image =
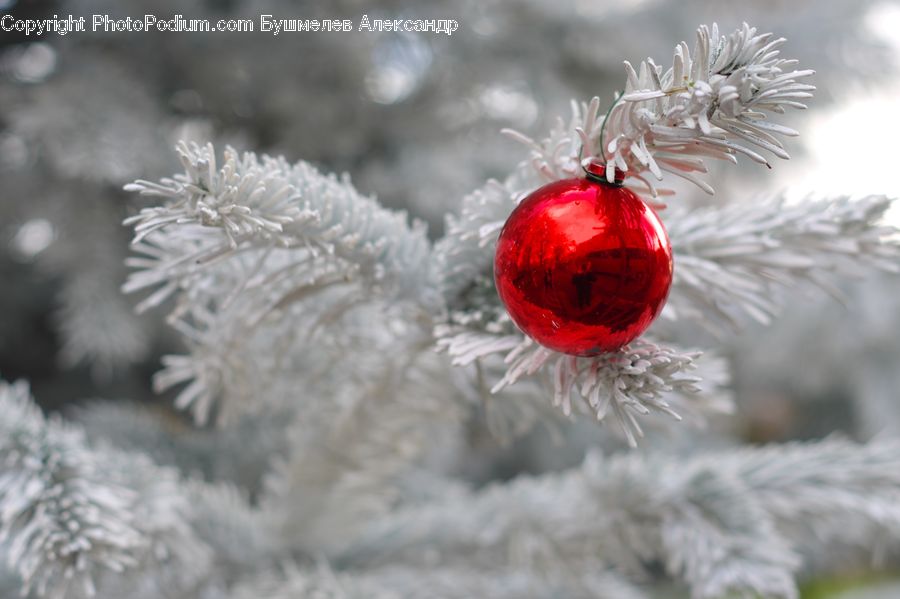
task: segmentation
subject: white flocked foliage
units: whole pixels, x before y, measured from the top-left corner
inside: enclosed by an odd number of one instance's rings
[[[716,25],[699,27],[693,54],[685,42],[676,47],[672,67],[664,72],[650,59],[642,62],[638,72],[626,61],[627,81],[621,103],[613,108],[606,124],[606,147],[597,147],[597,155],[608,160],[610,178],[616,166],[636,176],[647,169],[660,181],[664,172],[685,178],[711,194],[713,189],[693,174],[706,172],[703,157],[732,160],[739,153],[761,164],[770,166],[760,149],[783,159],[790,158],[777,136],[796,136],[796,131],[769,121],[766,113],[783,113],[786,108],[807,108],[801,101],[812,97],[814,86],[796,81],[814,74],[813,70],[796,70],[797,60],[781,58],[779,48],[786,40],[761,33],[746,24],[728,36],[720,36]],[[652,192],[654,188],[646,179],[642,179]]]
[[[841,197],[828,200],[811,200],[790,204],[779,198],[743,204],[735,203],[719,208],[687,210],[676,207],[668,222],[674,250],[680,258],[670,299],[663,314],[672,318],[691,321],[716,333],[731,331],[743,322],[742,314],[768,325],[780,311],[780,292],[785,285],[808,283],[840,297],[841,293],[836,286],[836,276],[852,277],[868,270],[897,271],[900,260],[895,228],[884,223],[884,216],[893,201],[883,195],[852,199]]]
[[[900,513],[896,500],[900,491],[900,445],[890,442],[859,445],[836,439],[813,443],[730,451],[694,458],[634,454],[608,458],[593,454],[578,468],[559,474],[528,478],[453,495],[428,505],[398,511],[374,524],[350,552],[354,564],[428,560],[430,548],[440,563],[476,562],[484,566],[536,568],[535,559],[566,566],[570,573],[603,571],[609,565],[637,577],[655,562],[663,563],[668,573],[690,585],[692,598],[717,599],[731,594],[780,598],[797,598],[794,575],[801,564],[798,548],[809,543],[811,530],[817,543],[825,540],[855,543],[880,527],[895,533]]]
[[[389,211],[356,192],[347,180],[321,174],[307,163],[288,164],[284,159],[242,154],[227,148],[220,168],[213,147],[182,144],[177,149],[186,172],[158,183],[139,181],[126,188],[165,199],[160,207],[146,208],[127,222],[135,227],[134,249],[142,256],[129,260],[135,269],[124,287],[129,292],[150,288],[156,290],[138,306],[147,310],[176,294],[176,305],[169,318],[190,344],[191,355],[168,356],[154,383],[160,389],[187,382],[177,399],[179,407],[190,407],[199,422],[207,421],[219,398],[219,417],[226,420],[248,409],[247,402],[259,402],[272,372],[290,365],[289,348],[322,326],[337,319],[353,307],[376,299],[408,305],[413,313],[434,303],[435,294],[429,262],[430,250],[422,224],[409,225],[405,214]],[[272,388],[268,402],[278,401],[280,390]],[[319,302],[304,301],[316,295]]]
[[[477,486],[459,480],[451,456],[472,441],[474,415],[483,409],[488,428],[510,441],[557,414],[610,423],[634,447],[656,414],[669,427],[682,418],[696,422],[731,408],[716,390],[727,383],[723,361],[650,334],[617,351],[590,358],[568,357],[543,348],[516,329],[497,298],[492,279],[493,248],[504,222],[518,201],[545,182],[582,175],[580,159],[599,158],[629,171],[628,184],[657,206],[667,193],[645,175],[677,174],[706,189],[702,159],[788,157],[778,137],[795,134],[763,117],[801,106],[813,88],[797,81],[810,74],[777,54],[782,41],[745,25],[728,36],[701,26],[694,50],[680,43],[671,69],[664,71],[649,60],[626,72],[625,92],[607,114],[599,99],[578,105],[540,142],[511,131],[532,153],[503,181],[491,181],[464,198],[444,237],[431,243],[423,226],[357,192],[348,179],[323,174],[307,163],[183,143],[176,147],[185,172],[157,182],[140,180],[126,187],[157,203],[126,221],[135,231],[126,292],[143,292],[138,309],[162,308],[187,347],[185,354],[166,356],[153,382],[158,391],[182,385],[174,402],[206,427],[192,434],[143,408],[95,403],[74,413],[83,426],[42,415],[23,384],[0,383],[0,549],[9,569],[0,580],[18,576],[26,593],[48,598],[295,599],[503,598],[650,599],[659,584],[696,599],[747,597],[798,598],[797,575],[845,545],[871,552],[872,538],[889,546],[900,537],[900,445],[886,440],[860,444],[841,440],[684,454],[658,443],[639,451],[603,455],[598,448],[568,468]],[[882,222],[891,200],[878,197],[788,203],[777,198],[691,210],[676,203],[664,215],[676,255],[675,281],[665,316],[722,333],[750,317],[767,323],[779,312],[779,293],[790,284],[807,282],[836,294],[835,277],[853,275],[862,268],[895,269],[899,257],[895,231]],[[252,476],[242,478],[229,463],[243,459]]]
[[[179,491],[175,472],[158,467],[142,454],[123,454],[106,447],[90,448],[82,430],[54,419],[47,420],[32,401],[25,383],[0,383],[0,456],[0,535],[10,567],[22,577],[24,591],[34,590],[41,597],[95,596],[97,580],[111,573],[129,577],[128,571],[160,574],[167,568],[184,577],[179,583],[202,576],[208,565],[209,551],[194,535],[188,521],[188,499]]]

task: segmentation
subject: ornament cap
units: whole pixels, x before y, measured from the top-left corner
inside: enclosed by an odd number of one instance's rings
[[[596,158],[589,161],[585,168],[586,177],[590,180],[603,183],[612,184],[618,186],[622,186],[626,173],[619,168],[615,168],[614,173],[614,182],[610,183],[607,178],[607,165]]]

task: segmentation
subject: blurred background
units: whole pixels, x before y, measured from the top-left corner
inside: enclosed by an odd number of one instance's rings
[[[51,411],[93,398],[140,400],[165,411],[171,398],[152,395],[149,380],[162,354],[177,351],[177,339],[156,314],[135,317],[131,299],[120,293],[129,236],[120,221],[143,205],[121,189],[134,178],[156,179],[180,170],[171,148],[179,138],[309,160],[327,171],[347,171],[359,189],[428,222],[432,238],[442,235],[444,214],[456,211],[462,197],[491,177],[503,178],[526,151],[498,133],[506,126],[540,138],[558,116],[569,118],[569,102],[599,95],[607,104],[624,81],[622,59],[636,62],[649,55],[668,65],[674,44],[683,39],[692,44],[696,25],[716,21],[726,32],[745,22],[789,39],[782,53],[815,70],[818,91],[809,111],[789,113],[782,121],[803,134],[787,144],[793,158],[767,173],[747,161],[735,168],[713,168],[714,199],[686,185],[675,201],[689,203],[743,201],[783,192],[794,202],[821,196],[900,193],[893,139],[900,138],[900,70],[900,3],[877,0],[760,0],[724,3],[716,0],[488,0],[416,2],[409,0],[294,2],[286,0],[199,0],[188,5],[171,0],[0,0],[0,11],[22,18],[101,14],[117,18],[154,14],[162,18],[259,18],[259,14],[308,19],[456,19],[461,26],[454,34],[349,32],[259,33],[77,33],[36,37],[0,31],[0,376],[30,379],[36,397]],[[900,280],[860,271],[860,280],[846,283],[843,303],[816,293],[793,297],[782,320],[720,341],[732,368],[738,413],[728,424],[742,440],[760,442],[820,437],[836,431],[857,439],[900,433],[900,368]]]

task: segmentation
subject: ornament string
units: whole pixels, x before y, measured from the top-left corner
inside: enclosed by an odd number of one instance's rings
[[[607,111],[604,117],[603,123],[602,123],[599,137],[601,154],[601,157],[605,162],[606,158],[605,131],[607,123],[612,111],[624,95],[624,90],[617,93],[613,102]]]
[[[624,95],[624,91],[616,93],[613,103],[610,106],[604,116],[603,122],[601,126],[599,138],[600,146],[600,156],[605,163],[606,159],[605,155],[606,151],[605,142],[605,131],[607,123],[612,111]],[[585,174],[589,173],[583,162],[583,158],[584,144],[582,143],[579,150],[578,157],[578,162]]]

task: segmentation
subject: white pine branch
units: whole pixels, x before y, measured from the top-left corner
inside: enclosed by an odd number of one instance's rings
[[[47,423],[30,398],[27,385],[20,382],[13,385],[2,383],[0,390],[3,471],[0,480],[0,541],[7,543],[10,566],[16,569],[23,579],[25,594],[34,589],[38,595],[65,596],[69,582],[80,585],[88,595],[95,593],[93,578],[97,569],[106,568],[117,572],[138,564],[135,555],[145,541],[128,512],[138,498],[132,491],[105,480],[96,456],[85,449],[83,440],[78,433],[57,423]]]
[[[135,229],[134,245],[157,231],[165,233],[181,226],[178,239],[193,239],[198,245],[196,253],[181,259],[178,264],[157,263],[153,269],[147,265],[131,277],[126,289],[132,291],[191,274],[204,264],[238,248],[245,242],[267,247],[270,240],[275,247],[303,248],[315,256],[317,251],[338,256],[353,264],[372,285],[389,286],[394,295],[425,293],[429,288],[421,283],[428,275],[427,262],[430,254],[422,222],[410,227],[405,213],[386,210],[373,199],[360,195],[347,180],[323,175],[307,163],[289,164],[284,158],[258,157],[252,153],[239,154],[229,146],[224,153],[224,164],[218,169],[214,147],[181,142],[176,148],[186,172],[157,183],[140,180],[126,186],[126,190],[164,198],[163,206],[143,209],[138,215],[127,220]],[[169,236],[162,235],[154,245],[164,249]],[[202,232],[191,230],[190,225],[202,225]]]
[[[0,542],[4,543],[9,564],[23,579],[23,592],[58,598],[76,595],[93,596],[105,576],[157,567],[172,569],[187,578],[203,575],[208,555],[205,546],[194,538],[187,523],[188,504],[177,488],[177,479],[170,470],[157,468],[146,457],[89,447],[82,431],[55,420],[46,420],[32,401],[25,383],[0,384]],[[190,569],[177,566],[190,561]]]
[[[779,48],[785,40],[761,33],[746,24],[728,36],[719,36],[715,23],[711,30],[705,26],[699,27],[693,55],[684,41],[675,48],[673,66],[664,72],[651,58],[642,62],[637,72],[626,60],[626,81],[624,94],[604,118],[600,100],[596,97],[588,104],[573,104],[572,117],[568,124],[560,120],[547,138],[539,142],[515,131],[505,132],[531,149],[531,166],[546,181],[583,176],[581,161],[595,157],[607,163],[607,175],[612,182],[616,167],[626,172],[626,183],[655,206],[662,206],[656,198],[672,193],[655,185],[652,179],[662,180],[665,173],[685,179],[711,194],[712,187],[696,175],[708,172],[703,159],[710,158],[736,162],[738,154],[770,167],[760,149],[784,159],[789,158],[778,136],[797,136],[797,131],[768,121],[766,113],[783,113],[786,108],[806,108],[800,101],[812,97],[813,86],[796,82],[814,73],[810,70],[794,70],[797,61],[779,58]]]
[[[699,27],[693,55],[684,41],[676,47],[672,67],[664,71],[650,59],[642,62],[637,72],[626,60],[627,83],[622,101],[613,108],[606,122],[604,148],[599,147],[601,139],[588,136],[587,155],[597,155],[607,162],[610,181],[616,166],[634,177],[648,170],[660,181],[664,172],[683,178],[712,194],[712,188],[695,175],[707,172],[702,158],[733,159],[737,153],[769,167],[768,160],[757,150],[764,150],[784,159],[790,158],[777,136],[796,136],[797,131],[768,121],[766,113],[783,113],[786,108],[806,108],[802,101],[812,97],[813,86],[796,82],[815,71],[794,69],[798,61],[780,58],[779,48],[785,40],[761,33],[746,24],[728,36],[719,36],[717,25]]]
[[[818,443],[794,443],[789,445],[740,450],[721,456],[708,456],[700,459],[737,473],[754,496],[776,520],[780,529],[789,531],[792,537],[817,553],[822,544],[834,540],[852,543],[870,552],[883,540],[896,539],[900,532],[900,488],[898,462],[900,443],[890,440],[860,445],[838,438]]]
[[[283,159],[225,150],[223,164],[218,168],[214,148],[180,143],[177,149],[186,172],[158,183],[138,181],[125,189],[163,198],[161,204],[125,221],[135,227],[134,249],[142,255],[128,261],[135,269],[124,290],[156,289],[139,307],[146,310],[175,294],[178,304],[168,320],[185,336],[193,352],[188,356],[167,356],[164,369],[154,380],[159,389],[187,382],[177,400],[178,406],[191,408],[199,422],[208,419],[216,399],[226,394],[237,401],[225,403],[219,417],[227,418],[261,395],[272,372],[283,370],[283,356],[320,327],[334,323],[357,305],[376,302],[403,303],[412,313],[433,308],[436,297],[430,266],[431,250],[422,223],[408,224],[406,214],[385,210],[374,200],[361,195],[345,180],[323,175],[306,163],[289,164]]]
[[[513,564],[520,550],[543,551],[574,564],[582,561],[600,568],[610,564],[631,576],[646,576],[645,563],[662,562],[668,574],[689,584],[694,598],[710,599],[731,594],[797,598],[794,575],[802,563],[796,551],[812,533],[822,539],[858,541],[860,531],[881,528],[895,535],[900,521],[900,445],[892,442],[859,445],[839,440],[727,451],[700,457],[626,455],[608,458],[591,455],[580,468],[558,474],[523,478],[477,491],[458,493],[425,506],[402,509],[375,523],[339,557],[347,563],[419,563],[423,554],[498,567]]]
[[[541,346],[522,333],[492,334],[464,328],[442,325],[436,328],[438,346],[450,355],[455,365],[465,365],[497,355],[502,355],[507,368],[502,378],[492,384],[491,393],[498,393],[524,377],[545,373],[551,378],[550,385],[553,391],[553,404],[569,417],[574,411],[601,422],[609,418],[620,428],[629,444],[633,447],[644,433],[638,418],[659,412],[680,421],[682,408],[701,422],[704,414],[728,411],[731,404],[711,399],[700,385],[700,377],[692,375],[699,352],[683,353],[640,339],[619,350],[592,357],[578,357],[557,353]]]
[[[840,296],[834,284],[835,276],[858,276],[863,268],[874,268],[897,273],[900,262],[900,249],[895,228],[884,224],[882,219],[893,200],[876,195],[859,199],[839,198],[832,200],[807,201],[790,204],[779,198],[761,202],[736,203],[692,210],[674,209],[666,220],[676,257],[675,277],[664,315],[671,318],[691,320],[714,332],[732,330],[741,323],[740,316],[745,315],[767,325],[780,311],[779,287],[797,283],[808,283]]]

